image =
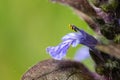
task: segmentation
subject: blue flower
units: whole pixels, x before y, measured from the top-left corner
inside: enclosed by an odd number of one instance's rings
[[[89,50],[89,48],[85,46],[84,46],[79,49],[77,51],[74,57],[74,60],[78,61],[82,61],[90,57]]]
[[[79,36],[81,36],[79,34],[75,33],[70,33],[68,34],[62,38],[62,41],[64,41],[57,46],[53,47],[49,47],[47,48],[47,52],[55,59],[60,60],[66,55],[67,51],[71,44],[73,48],[74,47],[75,47],[80,43],[78,37]]]
[[[76,26],[72,25],[71,24],[72,29],[77,32],[73,33],[70,33],[66,35],[62,38],[62,42],[57,46],[53,47],[49,47],[48,46],[47,51],[51,56],[51,57],[55,59],[60,60],[64,57],[66,56],[67,51],[71,44],[73,48],[74,46],[75,48],[78,44],[82,44],[87,46],[92,49],[94,48],[97,43],[97,40],[93,37],[87,33],[82,30],[78,29]]]

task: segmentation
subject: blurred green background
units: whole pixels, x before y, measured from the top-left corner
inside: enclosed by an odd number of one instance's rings
[[[71,9],[71,8],[58,4],[54,4],[47,0],[0,0],[0,80],[20,80],[21,77],[24,72],[39,61],[44,60],[50,58],[50,57],[46,52],[46,50],[45,50],[47,46],[53,46],[57,45],[60,41],[61,37],[70,32],[71,32],[71,30],[67,28],[68,24],[74,24],[78,26],[82,29],[84,29],[89,33],[93,32],[87,27],[87,24],[76,15],[75,14]],[[70,50],[68,52],[67,57],[72,59],[76,50],[76,48],[70,48]]]

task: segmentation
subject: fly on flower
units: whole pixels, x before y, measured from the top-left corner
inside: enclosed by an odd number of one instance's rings
[[[69,24],[69,28],[75,31],[76,32],[80,30],[79,28],[78,28],[74,25]]]
[[[46,49],[49,54],[50,54],[52,58],[59,60],[60,60],[64,57],[65,57],[68,50],[70,46],[75,47],[79,44],[82,44],[90,48],[91,49],[92,49],[96,46],[97,42],[97,40],[95,38],[84,31],[78,28],[74,25],[69,25],[70,28],[75,31],[74,33],[70,33],[66,35],[62,38],[62,42],[56,46],[52,47],[51,46]]]

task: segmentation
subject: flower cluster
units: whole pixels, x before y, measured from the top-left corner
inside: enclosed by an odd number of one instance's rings
[[[94,49],[94,48],[98,42],[97,41],[95,38],[84,31],[80,29],[73,25],[70,25],[71,28],[75,31],[77,32],[71,33],[70,33],[66,35],[62,38],[62,42],[56,46],[55,47],[51,47],[51,46],[46,49],[49,54],[50,54],[52,58],[59,60],[60,60],[64,57],[66,56],[67,50],[68,50],[70,46],[75,47],[79,44],[82,44],[90,48],[90,49]]]

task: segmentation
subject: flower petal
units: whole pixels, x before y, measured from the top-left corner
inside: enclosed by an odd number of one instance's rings
[[[53,47],[49,47],[48,46],[47,51],[51,56],[51,57],[55,59],[60,60],[66,55],[67,51],[71,44],[72,43],[71,40],[67,41],[69,40],[65,41],[61,43],[57,46]]]
[[[80,42],[80,38],[82,38],[82,34],[78,33],[70,33],[66,35],[62,38],[63,41],[68,40],[72,40],[72,47],[76,47]]]
[[[82,61],[90,57],[89,50],[89,48],[85,46],[84,46],[80,48],[76,53],[74,57],[74,60],[78,61]]]
[[[95,47],[98,42],[97,41],[95,38],[82,30],[79,31],[83,34],[84,37],[82,41],[81,39],[81,44],[88,46],[90,48],[91,48]]]
[[[79,39],[80,40],[79,38],[83,36],[82,35],[77,33],[70,33],[66,35],[62,38],[62,41],[64,41],[57,46],[53,47],[49,47],[48,46],[47,51],[51,56],[51,57],[55,59],[60,60],[66,55],[67,51],[71,44],[73,48],[74,47],[75,47],[80,43]]]

